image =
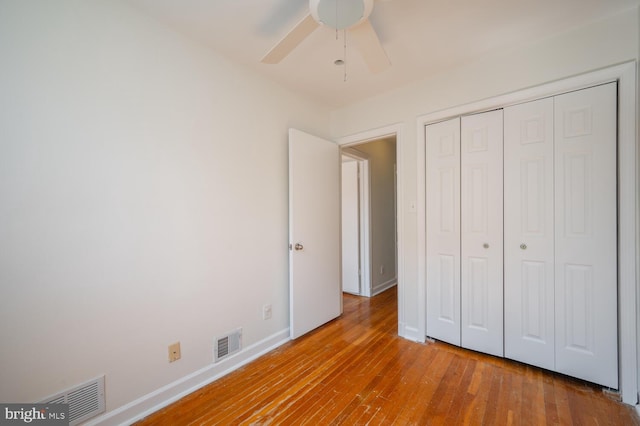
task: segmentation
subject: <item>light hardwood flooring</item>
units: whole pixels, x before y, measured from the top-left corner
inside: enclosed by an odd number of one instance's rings
[[[232,373],[142,420],[138,425],[339,425],[547,425],[640,425],[635,409],[606,396],[599,387],[577,380],[512,361],[481,354],[438,342],[421,344],[397,337],[397,294],[395,287],[371,299],[344,295],[344,315],[303,337],[286,344]]]

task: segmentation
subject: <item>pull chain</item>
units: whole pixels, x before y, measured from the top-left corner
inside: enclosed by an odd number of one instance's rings
[[[344,80],[342,81],[346,82],[347,80],[347,32],[345,28],[344,31],[344,36],[343,34],[344,40],[343,54],[344,66]]]
[[[345,83],[347,80],[347,32],[345,27],[343,30],[343,57],[342,62],[344,74],[343,79]],[[339,27],[338,22],[338,0],[336,0],[335,16],[336,28],[336,41],[340,40],[339,39],[339,31],[337,27]],[[338,64],[338,60],[336,60],[335,63]]]
[[[338,22],[338,1],[336,1],[335,6],[336,4],[335,11],[335,21],[336,25]],[[336,26],[336,41],[338,41],[339,35],[338,25],[337,25]]]

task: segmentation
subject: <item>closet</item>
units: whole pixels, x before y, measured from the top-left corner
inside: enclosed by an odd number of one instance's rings
[[[617,343],[617,290],[616,83],[612,83],[482,113],[460,117],[426,126],[426,196],[427,336],[474,350],[509,358],[614,388],[618,388]]]

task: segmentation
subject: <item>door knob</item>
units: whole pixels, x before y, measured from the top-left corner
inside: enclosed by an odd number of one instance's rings
[[[304,248],[303,245],[300,243],[296,243],[294,247],[296,251],[304,250],[302,249]]]
[[[527,245],[524,243],[523,242],[520,246],[520,247],[522,250],[526,250],[527,249]]]
[[[484,243],[483,246],[483,248],[487,249],[489,248],[489,244],[488,243]]]

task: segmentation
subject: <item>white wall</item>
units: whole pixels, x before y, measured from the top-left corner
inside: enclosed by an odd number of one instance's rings
[[[507,93],[630,60],[637,60],[639,54],[638,13],[635,9],[546,39],[534,44],[496,53],[443,74],[361,102],[332,111],[332,135],[337,138],[364,132],[397,123],[403,123],[405,130],[401,143],[402,158],[397,159],[401,167],[400,198],[405,202],[399,208],[403,226],[400,230],[404,256],[404,270],[399,273],[403,276],[401,305],[404,309],[402,321],[407,329],[421,329],[418,304],[423,303],[419,297],[417,247],[417,213],[408,207],[415,204],[417,199],[417,163],[417,147],[416,120],[418,116],[502,94]]]
[[[245,347],[288,328],[287,215],[287,130],[289,126],[327,137],[330,111],[320,108],[191,42],[118,1],[32,0],[0,2],[0,387],[0,402],[32,402],[98,375],[106,374],[107,407],[109,411],[212,363],[213,337],[242,326]],[[166,347],[177,340],[182,343],[182,360],[168,364]],[[263,303],[273,304],[273,319],[263,322],[261,315]]]
[[[343,136],[395,123],[405,123],[401,150],[403,206],[404,291],[405,323],[418,327],[416,214],[407,208],[417,197],[416,116],[633,59],[640,55],[639,12],[625,13],[519,49],[497,53],[440,76],[329,113],[180,36],[114,0],[6,1],[0,2],[0,318],[0,401],[33,401],[102,373],[107,375],[107,406],[110,411],[211,363],[213,337],[242,325],[246,346],[287,328],[287,127],[292,126],[322,136]],[[183,360],[167,363],[167,345],[181,340]],[[273,320],[261,320],[262,304],[273,304]]]
[[[396,147],[395,138],[387,138],[353,146],[355,150],[365,153],[369,161],[370,187],[371,270],[371,295],[384,290],[385,285],[397,280],[395,235],[396,229],[394,197],[395,193],[394,167],[396,163]]]

